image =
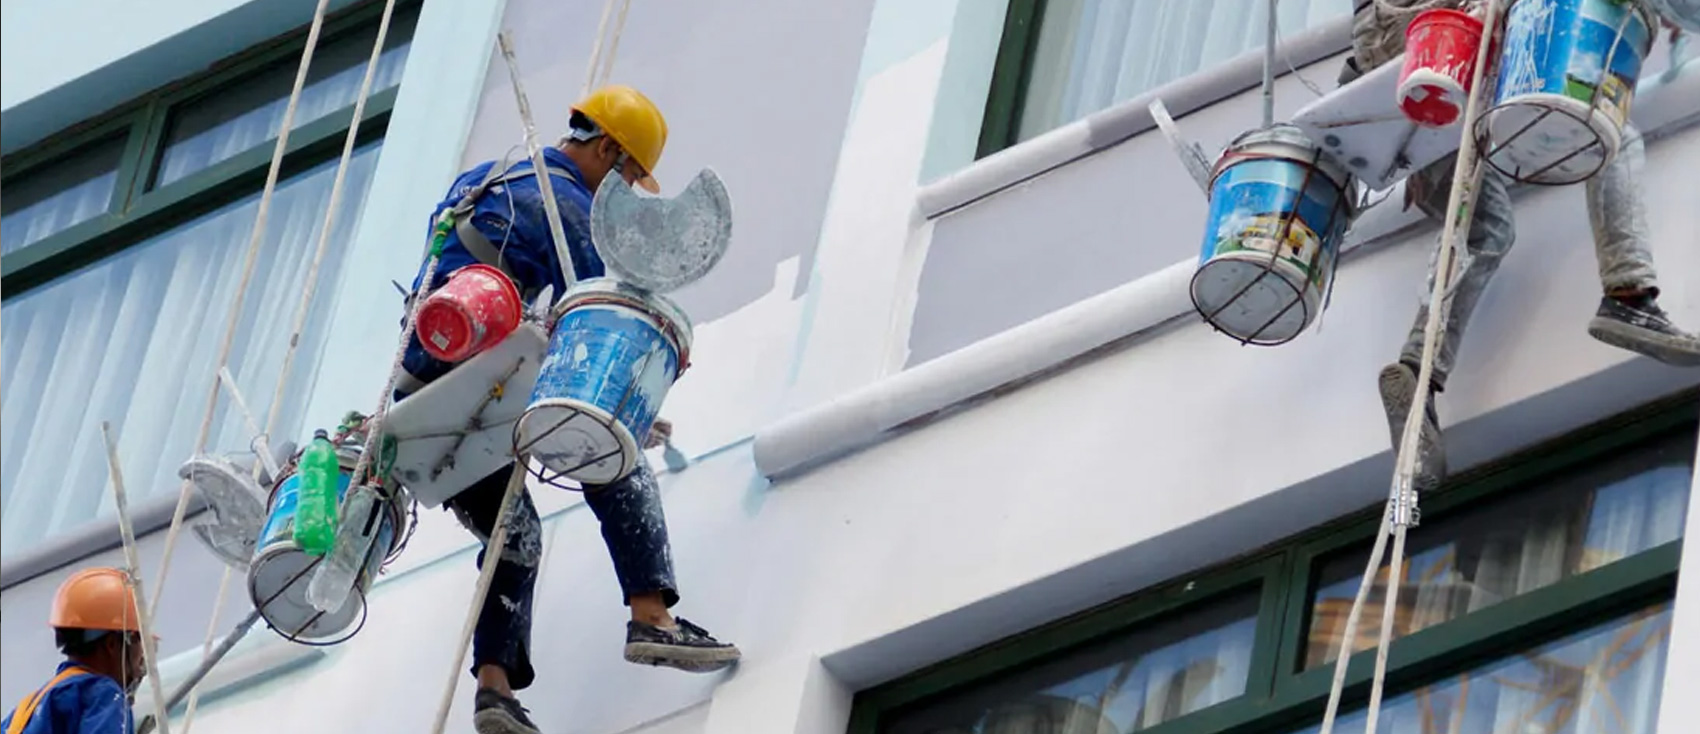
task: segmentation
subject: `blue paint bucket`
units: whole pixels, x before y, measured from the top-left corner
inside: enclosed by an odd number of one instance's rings
[[[564,477],[583,484],[604,485],[624,477],[636,468],[641,448],[673,383],[688,364],[692,337],[689,318],[670,300],[605,277],[574,284],[558,307],[561,311],[527,409],[515,427],[516,454],[528,454],[546,471],[538,477],[551,484]]]
[[[1543,185],[1566,185],[1586,180],[1607,166],[1619,150],[1641,68],[1653,45],[1657,21],[1644,7],[1631,0],[1515,0],[1508,13],[1494,105],[1478,122],[1477,137],[1489,139],[1485,158],[1491,165],[1514,180]]]
[[[307,593],[318,558],[304,553],[294,539],[294,528],[301,480],[291,464],[273,486],[268,502],[268,518],[260,530],[255,553],[248,570],[248,583],[251,600],[270,627],[285,637],[294,640],[323,640],[348,629],[363,612],[365,592],[369,591],[383,564],[394,549],[404,520],[400,503],[396,501],[385,503],[368,557],[349,600],[334,613],[320,613],[308,600]],[[339,501],[345,496],[351,484],[352,471],[359,456],[359,451],[345,446],[338,451],[342,472],[339,483]]]
[[[1293,339],[1316,319],[1330,290],[1342,241],[1355,212],[1355,188],[1348,170],[1327,156],[1295,126],[1283,124],[1246,133],[1231,143],[1216,162],[1209,195],[1210,206],[1197,270],[1190,285],[1194,307],[1212,327],[1244,343],[1273,346]]]

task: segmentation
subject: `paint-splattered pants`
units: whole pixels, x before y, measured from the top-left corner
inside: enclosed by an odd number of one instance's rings
[[[514,689],[525,689],[536,677],[529,655],[533,601],[542,551],[541,520],[528,492],[521,493],[508,521],[508,534],[474,633],[472,673],[487,664],[504,668]],[[586,503],[598,519],[626,602],[635,594],[662,592],[669,607],[678,601],[667,532],[657,481],[645,462],[625,479],[603,487],[586,487]],[[476,560],[481,569],[511,471],[511,465],[486,477],[444,503],[486,546]]]
[[[1640,183],[1645,162],[1645,147],[1640,133],[1631,124],[1625,132],[1624,146],[1609,166],[1586,183],[1586,197],[1603,291],[1634,289],[1657,293],[1656,271],[1649,247],[1650,236]],[[1435,386],[1443,390],[1473,310],[1516,238],[1513,207],[1504,177],[1489,167],[1484,173],[1466,245],[1467,257],[1464,270],[1455,283],[1453,305],[1435,363]],[[1407,182],[1413,202],[1430,218],[1441,219],[1450,194],[1454,156],[1450,156],[1413,175]],[[1429,274],[1418,311],[1400,358],[1413,365],[1419,364],[1436,262],[1431,255]]]

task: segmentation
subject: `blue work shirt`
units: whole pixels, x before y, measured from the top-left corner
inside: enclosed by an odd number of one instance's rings
[[[50,689],[23,730],[23,734],[133,734],[134,722],[125,693],[117,681],[104,675],[87,673],[66,679]],[[0,721],[0,732],[11,725],[15,710]],[[63,662],[55,673],[72,666],[72,662]]]
[[[499,250],[523,293],[535,293],[545,285],[553,285],[553,298],[558,298],[567,290],[543,205],[543,195],[536,176],[530,176],[491,186],[477,202],[471,217],[473,225]],[[542,150],[547,165],[571,172],[572,178],[549,174],[576,276],[580,281],[604,276],[604,266],[590,239],[589,215],[593,193],[582,181],[582,173],[573,161],[555,147]],[[454,365],[435,359],[425,352],[416,333],[410,340],[403,362],[405,371],[427,384],[447,373]],[[460,175],[431,214],[429,237],[438,216],[455,205],[483,181],[497,161],[486,161]],[[431,288],[440,288],[455,271],[479,262],[461,242],[458,233],[450,231]],[[532,166],[529,157],[510,166],[506,172],[530,171]],[[425,272],[423,261],[412,285],[417,293]],[[395,398],[399,400],[411,391],[398,389]]]

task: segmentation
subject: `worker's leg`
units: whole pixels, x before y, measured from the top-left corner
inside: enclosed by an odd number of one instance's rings
[[[1452,306],[1436,352],[1432,383],[1420,439],[1415,482],[1419,491],[1435,488],[1447,472],[1434,395],[1444,389],[1473,310],[1515,238],[1514,212],[1505,179],[1491,168],[1484,170],[1466,243],[1464,263],[1455,262]],[[1379,386],[1395,448],[1399,444],[1415,394],[1439,247],[1430,261],[1429,273],[1417,314],[1398,361],[1384,368],[1379,377]],[[1413,202],[1430,217],[1440,221],[1449,201],[1455,156],[1448,156],[1411,177],[1407,182]]]
[[[740,654],[735,646],[717,640],[705,630],[667,612],[678,600],[666,524],[657,482],[646,461],[640,461],[638,468],[628,476],[608,486],[585,486],[586,502],[597,517],[627,605],[631,608],[625,655],[630,662],[668,666],[693,672],[708,672],[726,667],[737,660]]]
[[[521,491],[509,516],[506,541],[498,557],[497,566],[474,631],[472,673],[480,680],[474,720],[481,734],[516,732],[531,734],[537,731],[513,696],[513,690],[527,688],[536,677],[529,656],[532,605],[542,545],[540,519],[528,492]],[[481,570],[486,558],[490,539],[512,469],[509,465],[486,477],[444,503],[485,546],[476,559]]]
[[[1623,149],[1601,173],[1586,183],[1588,208],[1597,252],[1603,295],[1595,317],[1589,325],[1589,333],[1600,341],[1671,364],[1689,366],[1700,365],[1700,339],[1677,328],[1656,302],[1659,292],[1641,186],[1645,157],[1644,141],[1632,125],[1626,130]]]

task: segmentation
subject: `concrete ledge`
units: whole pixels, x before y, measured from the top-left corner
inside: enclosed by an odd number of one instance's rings
[[[118,547],[123,543],[116,518],[105,518],[86,523],[73,530],[58,535],[39,546],[0,565],[0,591],[95,554]],[[132,524],[138,538],[169,526],[179,495],[172,493],[167,496],[152,497],[137,503],[132,511]],[[203,501],[198,495],[191,498],[185,523],[206,508]],[[198,542],[181,536],[179,542]]]
[[[1156,127],[1148,108],[1151,102],[1161,98],[1172,114],[1178,118],[1262,84],[1263,49],[1246,52],[1215,67],[1182,78],[977,161],[962,170],[923,187],[918,196],[919,209],[927,218],[934,218],[1065,165],[1111,147]],[[1278,47],[1278,56],[1298,69],[1343,51],[1349,46],[1351,19],[1347,17],[1288,37]],[[1277,67],[1277,77],[1289,74],[1284,63]]]

